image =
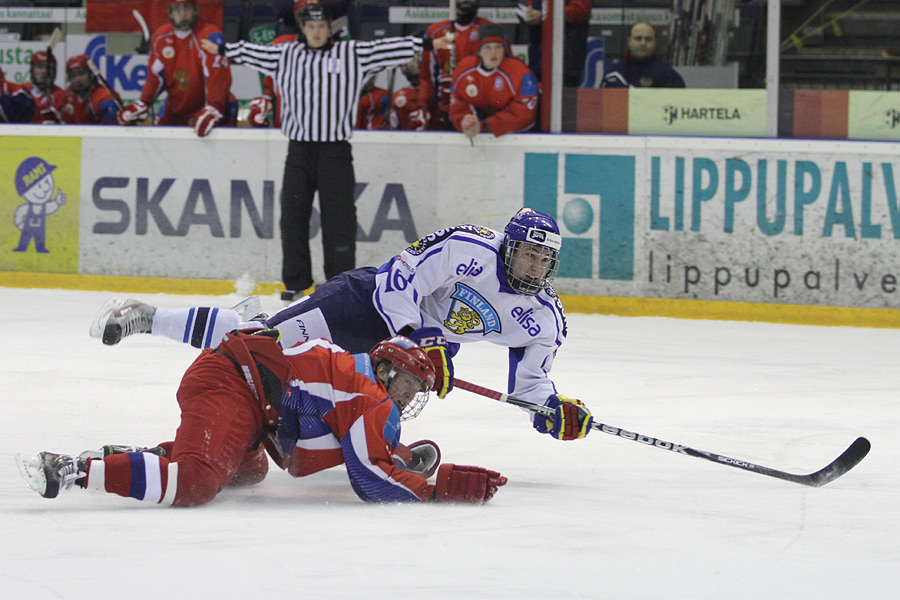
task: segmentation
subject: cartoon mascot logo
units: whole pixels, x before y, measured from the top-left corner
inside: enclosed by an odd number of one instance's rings
[[[33,238],[37,253],[50,253],[46,246],[46,217],[55,213],[66,203],[66,195],[56,187],[52,172],[57,168],[39,157],[30,157],[23,161],[17,169],[15,179],[17,193],[27,202],[17,207],[14,214],[14,223],[21,232],[19,244],[13,251],[18,252],[25,252]]]

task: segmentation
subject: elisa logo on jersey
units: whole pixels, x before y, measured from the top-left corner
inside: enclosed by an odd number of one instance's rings
[[[459,335],[470,333],[479,333],[486,335],[491,332],[501,333],[501,328],[499,315],[489,302],[473,289],[461,283],[457,283],[455,291],[452,295],[453,302],[443,325],[449,330]]]
[[[524,175],[524,206],[549,214],[555,218],[560,228],[561,238],[559,277],[631,281],[634,277],[635,215],[635,156],[575,154],[526,153]]]

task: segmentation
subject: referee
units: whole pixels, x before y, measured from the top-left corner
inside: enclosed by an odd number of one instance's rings
[[[446,37],[435,40],[410,37],[387,38],[376,41],[334,41],[330,39],[331,16],[323,4],[298,2],[295,16],[301,29],[298,41],[273,46],[238,42],[219,45],[203,40],[204,51],[224,55],[236,64],[243,64],[273,78],[282,100],[282,132],[290,139],[283,178],[280,224],[283,256],[282,277],[286,290],[282,295],[283,300],[292,301],[313,284],[309,244],[309,229],[314,193],[319,192],[325,272],[327,279],[355,267],[357,221],[354,200],[355,179],[350,142],[361,87],[368,75],[383,69],[407,63],[423,50],[446,49],[451,44]]]

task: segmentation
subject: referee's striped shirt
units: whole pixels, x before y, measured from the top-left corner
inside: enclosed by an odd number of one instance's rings
[[[330,142],[347,140],[351,137],[362,85],[367,76],[382,69],[407,63],[423,50],[423,39],[414,37],[399,37],[370,41],[339,41],[320,49],[311,49],[303,42],[293,42],[276,45],[261,45],[243,42],[225,44],[225,57],[237,64],[241,64],[272,76],[281,98],[281,131],[293,141]]]

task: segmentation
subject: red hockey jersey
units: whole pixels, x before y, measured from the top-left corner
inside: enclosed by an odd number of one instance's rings
[[[539,92],[539,85],[535,76],[519,58],[505,57],[497,68],[487,72],[480,65],[480,60],[473,56],[463,60],[454,72],[450,116],[454,126],[461,131],[461,121],[466,114],[475,114],[482,123],[482,129],[499,136],[512,132],[529,130],[536,121]]]
[[[382,385],[376,382],[368,354],[351,355],[326,340],[313,340],[283,351],[291,367],[292,376],[279,411],[278,438],[284,451],[292,456],[286,468],[294,476],[304,476],[345,463],[352,486],[361,499],[368,501],[417,501],[427,499],[430,490],[425,479],[395,466],[392,452],[399,442],[400,430],[399,413]]]
[[[441,115],[448,113],[450,101],[449,92],[450,82],[454,68],[465,58],[476,54],[478,50],[478,38],[479,26],[491,22],[478,16],[472,23],[467,25],[455,24],[456,37],[454,42],[455,52],[455,65],[451,66],[451,50],[433,50],[423,52],[420,64],[420,76],[419,99],[420,105],[431,111],[434,128],[440,129]],[[433,23],[426,32],[425,38],[437,39],[446,35],[450,28],[450,20]]]
[[[67,124],[116,124],[117,120],[118,105],[112,94],[100,85],[95,84],[86,98],[81,98],[70,88],[66,89],[59,109],[63,122]]]
[[[207,105],[212,105],[224,115],[232,79],[228,61],[225,57],[208,54],[201,49],[199,41],[206,38],[218,44],[224,42],[222,32],[210,23],[199,21],[192,32],[183,38],[179,37],[172,25],[165,25],[156,30],[151,39],[148,75],[141,94],[141,100],[149,105],[165,90],[167,96],[165,109],[158,125],[190,125],[193,117]]]
[[[385,128],[385,119],[388,112],[391,97],[389,92],[384,89],[375,87],[367,93],[363,94],[358,103],[358,109],[355,129],[378,130]]]
[[[419,92],[419,88],[415,87],[408,87],[397,91],[393,96],[391,109],[390,124],[390,129],[407,130],[424,130],[428,124],[428,116],[427,112],[414,118],[413,114],[420,109]]]

